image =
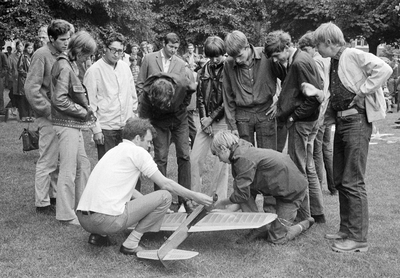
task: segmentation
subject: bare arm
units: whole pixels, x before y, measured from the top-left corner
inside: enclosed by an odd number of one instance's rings
[[[206,205],[207,206],[211,205],[213,201],[211,197],[201,193],[192,191],[185,188],[174,181],[165,177],[160,171],[156,171],[150,178],[151,180],[159,185],[161,189],[167,190],[178,195],[195,201],[200,204]]]

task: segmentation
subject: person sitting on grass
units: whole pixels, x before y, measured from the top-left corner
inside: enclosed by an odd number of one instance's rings
[[[188,190],[174,181],[167,178],[161,174],[148,151],[150,149],[155,130],[148,120],[139,118],[129,118],[122,132],[123,142],[107,152],[92,171],[77,208],[77,216],[82,227],[90,233],[89,243],[98,246],[106,246],[110,245],[109,235],[123,231],[137,223],[134,229],[120,247],[120,252],[127,255],[134,255],[143,248],[138,244],[144,232],[155,232],[159,231],[163,218],[171,204],[172,197],[171,192],[204,205],[212,205],[212,198],[204,194]],[[142,173],[160,186],[161,190],[143,195],[135,189],[136,183]]]
[[[264,238],[268,241],[277,244],[284,244],[306,230],[314,224],[314,220],[304,208],[307,208],[308,198],[306,198],[306,192],[308,189],[308,182],[306,178],[300,171],[288,155],[269,149],[256,148],[250,143],[240,138],[228,131],[220,131],[214,137],[211,149],[213,154],[218,156],[221,162],[227,163],[232,165],[232,174],[234,178],[232,195],[228,198],[219,200],[215,203],[215,208],[223,208],[228,205],[237,204],[236,208],[246,212],[259,212],[255,202],[255,198],[257,194],[272,196],[276,199],[276,213],[278,217],[273,223],[254,230],[237,241],[238,244],[246,243],[254,240],[258,238]],[[296,217],[301,221],[294,225]]]

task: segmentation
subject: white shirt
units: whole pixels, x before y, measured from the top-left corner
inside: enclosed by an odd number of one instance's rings
[[[164,55],[164,51],[162,51],[164,50],[160,51],[162,60],[163,67],[163,71],[164,73],[168,73],[169,67],[172,59],[172,55],[168,60]]]
[[[92,129],[93,133],[99,133],[102,129],[111,130],[118,130],[123,128],[127,120],[134,115],[132,111],[137,110],[138,101],[133,76],[129,66],[124,62],[120,60],[117,63],[115,68],[104,61],[104,59],[101,59],[96,62],[86,71],[83,83],[87,89],[91,108],[94,112],[97,119],[95,127]]]
[[[151,156],[146,150],[141,147],[137,146],[131,141],[124,139],[122,143],[108,151],[98,163],[92,171],[78,205],[77,210],[88,211],[92,211],[115,216],[124,213],[125,205],[131,198],[141,173],[150,178],[158,169],[156,164]]]

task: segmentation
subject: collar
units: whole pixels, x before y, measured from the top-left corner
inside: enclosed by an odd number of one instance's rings
[[[337,52],[335,56],[331,57],[334,58],[332,59],[339,60],[341,55],[343,52],[343,51],[348,47],[344,46],[340,48],[338,52]]]
[[[165,55],[164,54],[164,49],[163,49],[161,50],[160,51],[162,60],[163,59],[165,59],[171,61],[173,57],[172,55],[169,59],[166,59]]]
[[[298,49],[294,47],[293,49],[294,49],[290,56],[289,57],[288,62],[288,66],[289,66],[293,63],[294,57],[298,50]]]
[[[47,45],[52,55],[57,56],[60,54],[62,53],[60,52],[58,52],[55,47],[50,43],[52,42],[48,42]]]

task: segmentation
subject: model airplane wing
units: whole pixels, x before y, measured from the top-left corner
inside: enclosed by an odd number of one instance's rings
[[[248,229],[252,229],[261,227],[270,223],[276,219],[276,214],[268,213],[255,213],[233,212],[211,212],[196,224],[189,228],[188,232],[195,232],[218,231],[225,230]],[[165,214],[165,216],[160,230],[167,231],[175,231],[185,220],[188,214],[184,213]]]

